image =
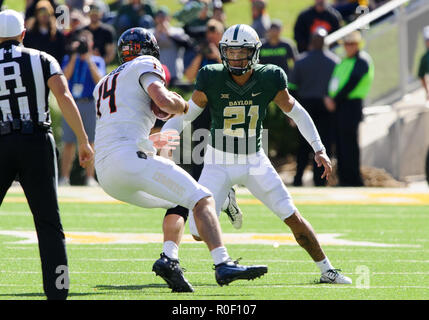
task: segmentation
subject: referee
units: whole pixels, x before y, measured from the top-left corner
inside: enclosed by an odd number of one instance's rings
[[[24,20],[18,12],[11,10],[0,11],[0,156],[0,206],[17,173],[32,213],[38,238],[43,278],[43,287],[48,300],[59,299],[66,299],[68,294],[68,275],[65,239],[60,219],[57,197],[57,162],[55,150],[55,144],[50,126],[51,120],[48,103],[49,89],[55,96],[64,117],[76,134],[79,144],[79,158],[81,166],[86,167],[93,161],[93,153],[84,130],[79,112],[68,88],[67,82],[58,63],[52,56],[37,50],[24,48],[21,44],[25,35]]]

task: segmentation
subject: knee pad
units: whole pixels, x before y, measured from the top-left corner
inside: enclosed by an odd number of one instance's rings
[[[185,224],[186,222],[188,217],[189,211],[190,210],[186,208],[179,205],[178,206],[171,208],[166,211],[165,216],[172,214],[175,214],[180,216],[184,218]]]

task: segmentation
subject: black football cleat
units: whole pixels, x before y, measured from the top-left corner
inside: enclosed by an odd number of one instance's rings
[[[179,260],[172,259],[167,256],[163,253],[161,253],[160,258],[153,265],[152,271],[154,271],[156,275],[162,277],[167,284],[169,288],[172,289],[172,292],[195,292],[192,286],[184,276],[183,273],[183,269],[180,267]]]
[[[236,261],[230,259],[218,265],[215,265],[215,277],[217,282],[220,286],[227,285],[231,282],[241,279],[246,280],[252,280],[259,277],[263,276],[268,271],[268,267],[264,265],[260,265],[248,266],[239,265],[238,260]]]

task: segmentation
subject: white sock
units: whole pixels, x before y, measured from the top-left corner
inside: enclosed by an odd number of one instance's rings
[[[215,265],[217,265],[226,261],[227,259],[228,261],[229,256],[225,247],[221,246],[214,249],[210,252],[211,254]]]
[[[327,257],[323,260],[318,262],[316,262],[316,264],[319,268],[321,272],[322,273],[323,273],[331,269],[335,269],[334,268],[331,264],[328,258]]]
[[[178,253],[179,249],[175,242],[171,241],[165,241],[163,245],[163,251],[165,255],[172,259],[178,260]]]

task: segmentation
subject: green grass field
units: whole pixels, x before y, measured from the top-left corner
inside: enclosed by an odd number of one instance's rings
[[[312,224],[321,240],[330,234],[339,234],[336,239],[351,241],[355,245],[346,245],[329,240],[322,240],[322,246],[333,264],[353,279],[354,285],[324,285],[314,283],[319,277],[318,269],[306,253],[297,244],[290,241],[290,231],[264,206],[255,202],[251,196],[241,194],[238,199],[245,215],[242,229],[237,231],[230,225],[225,215],[221,215],[221,226],[228,240],[233,233],[242,235],[244,240],[241,244],[226,244],[233,259],[243,257],[241,264],[268,264],[269,273],[254,281],[237,281],[221,288],[215,282],[211,257],[204,244],[189,241],[183,244],[180,249],[181,264],[187,269],[186,276],[195,288],[195,292],[190,294],[171,293],[166,284],[151,271],[152,264],[158,258],[162,248],[162,243],[135,244],[126,243],[109,244],[109,238],[116,237],[129,238],[129,234],[140,236],[150,233],[160,234],[163,210],[149,210],[118,203],[90,203],[85,200],[78,202],[61,200],[61,215],[67,238],[74,240],[67,244],[71,282],[69,299],[135,299],[148,300],[185,299],[225,300],[354,299],[429,299],[429,224],[429,205],[391,205],[319,204],[305,205],[298,201],[298,207],[302,213]],[[37,244],[25,244],[17,242],[26,238],[7,235],[3,231],[20,233],[34,230],[32,217],[22,194],[17,192],[8,194],[0,210],[0,299],[44,299],[41,281],[40,263]],[[250,233],[254,239],[268,239],[267,244],[245,243]],[[337,188],[330,191],[338,194],[342,190]],[[271,244],[279,240],[280,246],[276,247]],[[184,235],[189,238],[188,227]]]

